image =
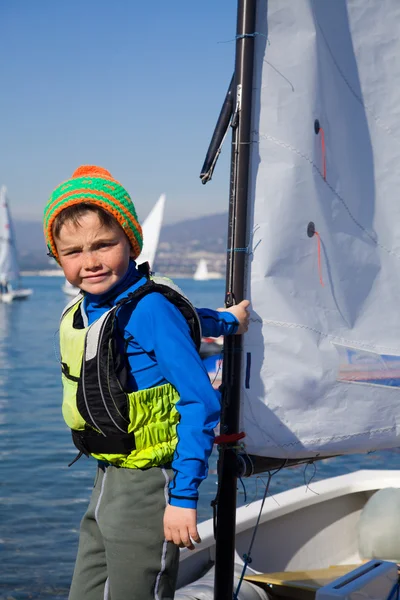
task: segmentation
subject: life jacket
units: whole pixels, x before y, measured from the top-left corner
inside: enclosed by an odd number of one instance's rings
[[[133,311],[141,299],[150,293],[159,292],[178,308],[189,324],[190,333],[198,350],[201,342],[201,329],[198,315],[189,301],[172,281],[156,277],[148,280],[134,291],[127,290],[122,299],[114,306],[88,327],[84,326],[81,305],[84,297],[80,294],[67,305],[62,314],[60,328],[60,345],[63,391],[63,402],[62,409],[64,420],[71,429],[74,443],[79,452],[122,467],[143,468],[171,462],[177,442],[176,426],[179,420],[179,414],[175,406],[179,398],[176,389],[169,383],[152,388],[132,392],[128,390],[129,365],[117,346],[117,313],[124,305]]]

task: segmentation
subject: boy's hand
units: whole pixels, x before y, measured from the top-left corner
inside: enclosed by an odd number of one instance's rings
[[[183,508],[167,505],[164,515],[164,534],[167,541],[171,541],[181,548],[186,546],[190,551],[195,548],[193,541],[200,544],[201,540],[197,530],[197,513],[196,509]]]
[[[236,334],[240,335],[248,331],[250,315],[248,308],[250,305],[250,301],[246,300],[240,301],[240,303],[229,308],[218,308],[217,311],[222,312],[228,312],[232,313],[236,317],[239,322],[238,330],[237,330]]]

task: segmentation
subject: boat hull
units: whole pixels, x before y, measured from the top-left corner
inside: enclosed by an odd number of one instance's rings
[[[377,491],[384,488],[400,488],[400,470],[386,471],[362,471],[324,480],[267,497],[263,508],[257,533],[251,554],[252,562],[246,573],[259,573],[285,571],[301,571],[327,568],[334,565],[355,565],[363,562],[358,543],[360,515],[369,498]],[[199,524],[199,531],[202,542],[194,551],[181,550],[178,586],[181,590],[179,598],[185,599],[185,586],[192,584],[215,562],[215,544],[212,519]],[[262,502],[260,500],[237,509],[236,521],[235,564],[243,567],[243,556],[249,552],[249,547]]]
[[[24,300],[28,298],[33,292],[31,289],[17,289],[19,290],[14,290],[7,292],[4,293],[0,295],[0,300],[5,303],[12,303],[13,301],[20,300]]]

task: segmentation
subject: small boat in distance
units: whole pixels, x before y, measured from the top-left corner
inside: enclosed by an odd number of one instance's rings
[[[80,291],[80,289],[72,284],[66,279],[63,285],[62,286],[62,291],[67,295],[72,296],[76,296]]]
[[[12,224],[11,215],[7,200],[7,191],[5,185],[0,188],[0,300],[6,303],[10,303],[14,300],[18,300],[25,299],[32,294],[32,289],[24,289],[20,287],[20,275],[14,231]]]
[[[193,277],[194,280],[200,281],[204,281],[212,279],[222,279],[222,275],[220,273],[212,271],[208,271],[207,261],[204,259],[200,259]]]

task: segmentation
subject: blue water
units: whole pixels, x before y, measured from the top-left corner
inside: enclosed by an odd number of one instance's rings
[[[67,300],[61,290],[62,278],[24,277],[23,286],[33,288],[34,293],[29,300],[11,305],[0,304],[0,443],[1,465],[0,492],[0,600],[51,599],[55,600],[67,598],[77,545],[79,524],[91,492],[95,470],[95,461],[83,458],[70,468],[66,466],[76,454],[68,431],[61,418],[61,390],[59,369],[57,361],[57,335],[59,316]],[[278,492],[304,483],[314,476],[314,480],[366,468],[374,469],[399,468],[399,455],[396,450],[361,456],[344,457],[322,461],[317,466],[315,476],[313,466],[283,470],[274,477],[271,492]],[[224,285],[221,281],[199,282],[188,280],[177,281],[195,305],[216,308],[223,305]],[[211,517],[210,502],[216,493],[216,456],[212,456],[209,479],[202,485],[199,512],[201,520]],[[262,495],[262,482],[245,481],[248,502]],[[239,505],[244,501],[243,488],[239,488]]]

